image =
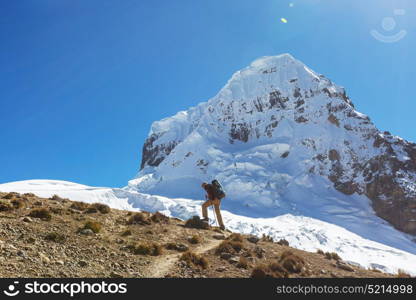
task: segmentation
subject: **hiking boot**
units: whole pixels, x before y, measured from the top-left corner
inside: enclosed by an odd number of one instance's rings
[[[208,222],[209,224],[209,218],[202,218],[203,223],[204,222]]]
[[[225,230],[225,226],[223,225],[222,224],[219,228],[222,230]]]

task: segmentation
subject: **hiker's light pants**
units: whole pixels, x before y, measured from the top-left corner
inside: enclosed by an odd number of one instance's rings
[[[216,199],[210,200],[208,200],[202,204],[202,212],[203,218],[208,218],[208,207],[213,205],[214,206],[215,214],[216,214],[219,225],[219,226],[223,227],[224,225],[221,214],[220,209],[220,205],[221,201],[220,200],[215,198]]]

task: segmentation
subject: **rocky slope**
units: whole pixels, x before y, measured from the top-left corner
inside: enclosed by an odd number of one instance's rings
[[[304,199],[309,199],[309,208],[312,212],[319,203],[320,210],[325,210],[327,214],[320,213],[319,219],[291,214],[285,214],[267,218],[250,217],[239,215],[222,208],[222,214],[226,227],[234,232],[258,236],[267,235],[276,240],[286,239],[293,247],[315,253],[319,248],[326,252],[337,252],[343,260],[371,269],[375,268],[390,273],[396,273],[398,269],[402,269],[411,274],[416,275],[414,266],[416,265],[415,242],[410,236],[398,231],[372,213],[366,211],[372,208],[364,205],[359,206],[363,199],[353,197],[354,202],[349,199],[339,199],[328,198],[325,203],[321,198],[313,199],[308,193],[297,198],[305,205]],[[130,188],[122,188],[93,187],[65,181],[47,180],[29,180],[0,184],[0,191],[7,192],[32,193],[44,198],[49,198],[55,195],[91,204],[96,202],[107,205],[112,208],[133,211],[147,211],[154,213],[158,211],[168,216],[179,218],[184,221],[195,215],[200,215],[202,200],[198,200],[179,198],[171,198],[140,193]],[[342,223],[342,227],[321,220],[329,217],[336,217],[335,221]],[[316,191],[318,196],[327,193],[328,186],[323,185],[321,190]],[[208,212],[211,219],[211,225],[216,225],[211,208]],[[222,201],[226,204],[228,199]]]
[[[185,226],[186,222],[157,213],[140,213],[123,210],[112,209],[105,205],[70,201],[57,196],[49,198],[41,198],[32,194],[0,193],[0,277],[249,277],[253,276],[260,277],[270,276],[275,277],[393,277],[398,276],[374,270],[367,270],[344,262],[333,253],[311,253],[289,247],[285,241],[274,242],[267,237],[260,239],[253,236],[235,234],[215,228],[199,229]],[[408,276],[402,272],[399,276]]]
[[[366,115],[356,111],[345,90],[309,68],[288,54],[278,56],[259,58],[248,67],[235,73],[223,89],[213,98],[206,102],[153,124],[148,137],[143,146],[141,169],[136,178],[129,183],[130,189],[152,194],[198,199],[200,182],[218,178],[224,185],[228,196],[226,206],[230,211],[249,216],[274,216],[284,213],[291,213],[315,217],[344,226],[353,226],[339,216],[349,203],[352,211],[367,213],[372,211],[398,229],[407,233],[416,234],[416,144],[404,140],[387,132],[380,132]]]

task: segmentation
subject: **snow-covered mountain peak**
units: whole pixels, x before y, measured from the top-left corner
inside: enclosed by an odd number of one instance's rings
[[[220,92],[210,101],[227,100],[238,101],[243,99],[259,97],[263,95],[277,90],[281,93],[288,94],[295,89],[310,89],[314,90],[328,86],[332,86],[331,82],[313,71],[301,62],[289,54],[283,54],[276,56],[265,56],[254,61],[247,67],[234,73],[232,77]]]
[[[356,111],[345,90],[312,70],[288,54],[260,58],[247,67],[235,73],[228,82],[215,97],[188,110],[154,123],[143,147],[141,169],[136,179],[129,181],[129,187],[142,192],[167,196],[197,199],[201,197],[200,182],[217,178],[224,184],[228,196],[224,204],[230,211],[251,216],[274,216],[284,213],[304,215],[325,220],[351,229],[356,225],[341,220],[351,220],[353,213],[357,219],[376,213],[403,231],[416,234],[416,145],[378,130],[366,115]]]
[[[290,63],[300,62],[294,58],[291,54],[287,53],[283,53],[283,54],[272,56],[265,56],[258,58],[251,63],[250,66],[254,68],[258,68],[277,67]]]

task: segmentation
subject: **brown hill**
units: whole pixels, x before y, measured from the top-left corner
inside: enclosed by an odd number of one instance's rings
[[[38,197],[32,194],[0,193],[0,277],[253,277],[395,277],[400,275],[385,274],[375,270],[368,270],[345,263],[334,253],[313,253],[291,248],[285,240],[274,242],[268,237],[260,238],[233,233],[215,228],[202,229],[194,228],[201,224],[198,219],[186,222],[157,213],[123,211],[110,208],[102,204],[89,204],[72,201],[55,196],[48,199]],[[404,272],[399,276],[407,276]]]

